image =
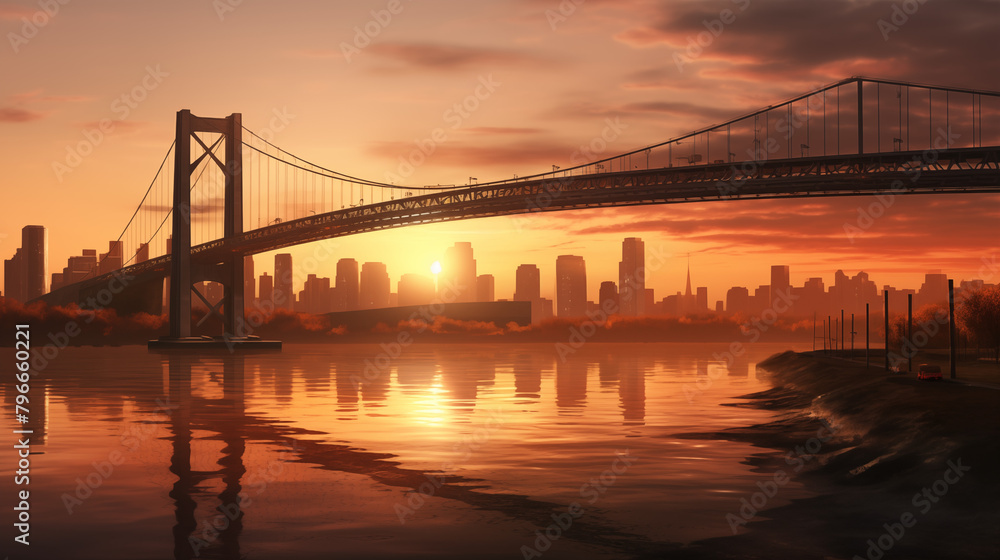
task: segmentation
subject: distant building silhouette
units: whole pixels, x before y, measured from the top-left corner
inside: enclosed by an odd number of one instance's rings
[[[709,310],[708,303],[708,287],[698,287],[696,293],[696,312],[703,313]]]
[[[745,314],[750,312],[750,296],[747,287],[733,287],[728,290],[726,297],[726,311],[731,314],[736,314],[740,313]]]
[[[287,253],[275,255],[275,262],[274,269],[275,271],[273,293],[273,301],[276,309],[294,310],[295,298],[293,290],[293,264],[292,255]]]
[[[848,277],[842,270],[838,270],[835,274],[834,284],[829,290],[830,307],[832,312],[836,312],[842,309],[846,314],[857,313],[864,313],[865,303],[873,304],[877,308],[881,305],[876,284],[869,280],[868,273],[861,271],[853,277]]]
[[[531,302],[532,322],[536,324],[553,316],[553,303],[551,299],[540,298],[540,272],[537,266],[533,264],[521,264],[516,271],[514,301],[526,301]]]
[[[486,274],[477,276],[477,302],[491,302],[495,300],[495,279],[493,275]]]
[[[390,281],[385,264],[378,262],[366,262],[362,266],[360,277],[360,297],[361,309],[369,309],[384,308],[389,306],[390,292]]]
[[[46,231],[44,226],[30,225],[22,228],[21,246],[15,250],[15,254],[11,258],[4,261],[4,288],[3,292],[7,298],[23,302],[42,296],[47,292],[46,286],[50,279],[47,269],[47,252],[48,247]],[[64,278],[55,275],[54,279],[64,283]]]
[[[622,315],[631,316],[637,316],[645,313],[645,271],[644,242],[638,238],[626,238],[622,244],[622,259],[619,264],[619,292],[620,311]]]
[[[433,278],[423,275],[417,274],[403,274],[397,285],[398,305],[403,306],[428,305],[434,300],[435,294],[435,288]]]
[[[118,241],[109,241],[109,251],[100,255],[98,261],[99,275],[106,274],[123,268],[123,249],[122,242]]]
[[[517,268],[515,286],[514,301],[533,301],[540,298],[540,273],[538,267],[533,264],[522,264]]]
[[[556,269],[557,282],[556,286],[557,296],[556,294],[557,313],[558,317],[570,317],[585,316],[587,309],[587,298],[586,271],[584,258],[580,256],[568,255],[557,256]]]
[[[936,304],[941,305],[947,304],[948,298],[948,279],[947,275],[939,272],[925,274],[925,280],[914,296],[914,306],[915,310],[928,305],[932,305]]]
[[[21,248],[17,248],[14,255],[11,258],[4,261],[4,292],[7,298],[23,302],[26,300],[26,280],[24,270],[23,256]]]
[[[330,279],[326,277],[319,277],[315,274],[309,274],[300,293],[298,311],[313,314],[319,314],[331,312],[333,305],[333,293],[330,283]]]
[[[771,265],[771,275],[770,290],[772,300],[780,294],[786,294],[790,293],[790,268],[786,265]]]
[[[338,260],[335,284],[334,309],[337,311],[346,311],[355,310],[360,308],[359,268],[356,260],[352,258],[347,258]]]
[[[22,239],[21,246],[24,260],[25,290],[25,299],[29,300],[40,297],[46,293],[46,284],[48,280],[48,267],[47,263],[48,245],[48,239],[44,226],[36,225],[29,225],[22,228]]]
[[[273,282],[274,278],[265,272],[259,278],[259,284],[258,301],[260,306],[265,310],[274,310],[273,290],[274,284]]]
[[[141,263],[149,260],[149,247],[148,243],[141,243],[137,249],[134,261],[135,264]]]
[[[442,268],[440,277],[442,281],[438,287],[443,302],[475,302],[477,298],[477,283],[476,262],[474,258],[472,245],[468,242],[456,242],[453,246],[446,249],[442,264]]]
[[[618,290],[615,282],[609,281],[605,281],[600,284],[599,291],[599,300],[596,304],[605,309],[609,308],[616,309],[620,309],[620,303]]]
[[[255,301],[256,297],[254,263],[253,257],[250,255],[244,256],[244,301],[249,304]]]

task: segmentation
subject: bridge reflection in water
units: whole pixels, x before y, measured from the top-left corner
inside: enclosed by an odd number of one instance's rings
[[[245,519],[255,514],[254,501],[270,483],[278,483],[290,463],[305,463],[315,468],[364,475],[383,485],[413,491],[435,478],[441,481],[432,495],[545,527],[551,514],[562,510],[564,504],[537,499],[526,494],[482,492],[493,485],[488,481],[451,473],[403,467],[392,453],[372,452],[317,439],[315,430],[285,424],[247,410],[247,396],[268,390],[277,404],[289,405],[296,399],[294,385],[301,383],[306,395],[334,391],[336,407],[327,411],[341,421],[357,421],[361,415],[385,407],[392,390],[415,394],[434,389],[446,394],[453,421],[468,423],[475,413],[481,390],[493,391],[499,375],[512,375],[511,401],[520,407],[540,403],[546,390],[553,390],[557,416],[570,420],[588,411],[588,377],[590,393],[616,393],[622,427],[643,427],[646,422],[646,380],[657,368],[657,359],[649,353],[622,353],[611,347],[583,352],[564,361],[522,347],[483,352],[459,346],[402,358],[386,374],[365,380],[363,362],[352,356],[302,356],[283,362],[261,363],[252,355],[222,353],[197,355],[165,353],[160,357],[166,370],[162,397],[156,403],[169,414],[170,471],[176,478],[169,493],[174,505],[174,557],[178,559],[207,558],[236,559],[246,556],[240,545]],[[616,541],[635,537],[602,519],[595,517],[579,521],[580,530],[573,538],[592,547],[613,547]],[[251,472],[243,460],[248,441],[273,447],[279,456]],[[710,365],[716,370],[720,364],[699,358],[691,364],[697,376],[707,380]],[[199,440],[220,442],[221,448],[199,457],[193,446]],[[726,372],[731,376],[747,377],[749,363],[745,357]],[[205,376],[218,389],[209,397],[191,383],[206,380]],[[248,385],[247,361],[253,374]]]
[[[151,354],[141,348],[70,348],[46,369],[46,381],[34,386],[47,439],[38,443],[32,495],[52,508],[37,517],[38,542],[31,549],[41,557],[99,557],[105,559],[172,556],[177,559],[267,557],[326,558],[336,549],[348,557],[510,557],[580,496],[580,485],[607,469],[619,451],[642,458],[588,512],[546,557],[567,558],[628,551],[660,554],[691,538],[725,534],[719,520],[731,506],[730,493],[752,485],[754,474],[742,461],[752,449],[743,444],[676,439],[671,434],[687,431],[708,431],[768,417],[766,412],[718,406],[728,398],[768,387],[752,373],[754,362],[785,346],[763,348],[728,366],[712,356],[728,345],[602,345],[595,342],[561,359],[553,345],[417,345],[384,364],[379,346],[291,346],[280,354]],[[72,481],[91,480],[95,465],[122,456],[107,477],[82,490]],[[64,500],[76,494],[81,498],[68,513]],[[7,384],[3,397],[9,401],[13,392]]]

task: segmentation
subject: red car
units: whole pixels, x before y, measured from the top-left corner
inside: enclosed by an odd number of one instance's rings
[[[936,365],[921,364],[919,367],[917,376],[919,380],[942,380],[942,375],[940,366]]]

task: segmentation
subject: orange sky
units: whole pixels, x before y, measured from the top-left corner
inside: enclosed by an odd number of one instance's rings
[[[6,40],[0,48],[0,163],[4,171],[0,226],[0,255],[11,257],[24,224],[48,226],[51,270],[58,270],[84,247],[105,251],[132,213],[173,138],[175,112],[185,108],[205,117],[241,112],[248,128],[262,132],[275,123],[273,142],[302,157],[352,175],[382,180],[398,169],[398,160],[436,128],[453,124],[448,110],[474,92],[483,79],[499,84],[406,181],[412,184],[462,184],[534,173],[569,164],[571,154],[603,132],[609,118],[624,125],[605,155],[640,148],[854,74],[1000,90],[995,38],[1000,31],[1000,6],[993,0],[956,0],[924,3],[900,28],[884,36],[877,21],[893,16],[892,2],[771,0],[664,1],[598,0],[463,2],[454,1],[286,2],[185,0],[167,3],[114,1],[68,2],[48,18],[34,1],[0,2],[0,27]],[[918,288],[923,272],[940,269],[959,279],[970,278],[997,253],[996,230],[1000,196],[974,195],[901,197],[868,232],[852,241],[843,231],[869,199],[733,202],[553,213],[523,222],[501,217],[359,235],[338,240],[338,256],[386,262],[394,282],[405,272],[425,273],[453,241],[472,241],[481,273],[495,274],[497,297],[511,297],[515,266],[528,261],[542,267],[543,293],[552,296],[556,256],[575,253],[586,257],[592,299],[601,280],[616,280],[622,238],[635,235],[672,257],[649,277],[658,299],[684,288],[685,256],[690,253],[695,285],[708,285],[711,300],[723,299],[728,286],[767,284],[770,264],[790,264],[793,284],[821,274],[830,283],[835,269],[868,271],[876,282]],[[726,8],[739,14],[702,53],[678,69],[673,57]],[[93,143],[92,153],[58,177],[54,167],[104,119],[111,119],[115,128]],[[149,95],[132,106],[120,99],[145,81]],[[257,257],[257,273],[273,268],[272,254]],[[319,274],[333,277],[335,260],[322,264]],[[311,250],[303,246],[292,251],[299,258]],[[35,30],[24,19],[46,22]],[[357,39],[366,26],[373,36]]]

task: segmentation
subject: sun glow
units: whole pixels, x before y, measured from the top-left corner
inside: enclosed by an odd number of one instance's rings
[[[430,269],[432,273],[436,275],[440,273],[442,269],[441,265],[439,261],[434,261],[431,265]]]

